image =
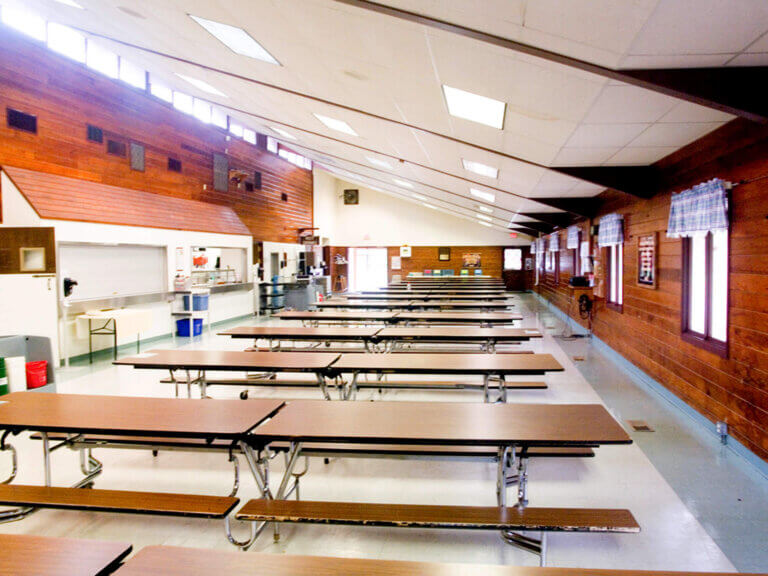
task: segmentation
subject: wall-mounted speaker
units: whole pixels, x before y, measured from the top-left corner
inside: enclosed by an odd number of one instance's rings
[[[261,172],[255,170],[254,175],[254,180],[253,185],[255,189],[260,190],[262,187],[262,176]]]
[[[359,205],[359,189],[345,189],[343,193],[343,200],[345,205]]]
[[[143,172],[145,169],[145,150],[144,146],[136,143],[130,143],[130,169]]]

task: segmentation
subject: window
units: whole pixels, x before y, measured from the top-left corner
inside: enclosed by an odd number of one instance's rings
[[[614,244],[607,247],[608,263],[606,268],[607,276],[607,284],[608,288],[607,299],[609,306],[617,308],[620,312],[623,305],[623,244]]]
[[[211,123],[216,126],[225,130],[228,128],[228,117],[226,113],[220,109],[213,107],[211,115]]]
[[[143,90],[146,90],[146,71],[138,66],[126,60],[121,57],[119,67],[119,79],[133,87]]]
[[[232,122],[230,118],[229,132],[235,136],[242,138],[244,129],[242,125]]]
[[[79,62],[84,63],[86,60],[86,43],[85,36],[79,32],[71,28],[52,22],[48,22],[48,47],[52,50]]]
[[[582,271],[581,268],[580,246],[581,244],[581,231],[579,230],[574,233],[575,235],[577,244],[576,248],[571,249],[572,253],[572,276],[580,276]]]
[[[522,250],[514,248],[504,248],[504,270],[522,270]]]
[[[117,54],[108,50],[93,42],[89,41],[87,44],[86,63],[87,66],[113,79],[117,79],[119,74],[119,64]]]
[[[212,110],[211,105],[206,101],[195,98],[193,106],[193,115],[199,120],[204,123],[211,123]]]
[[[19,31],[26,35],[43,42],[46,42],[46,22],[42,17],[24,10],[3,5],[1,9],[2,22],[6,25]]]
[[[152,95],[166,102],[171,103],[173,102],[173,91],[169,88],[162,84],[151,80],[150,87],[150,91]]]
[[[267,150],[273,153],[277,154],[278,152],[278,141],[271,137],[267,137]]]
[[[282,146],[278,146],[278,155],[288,161],[295,165],[308,170],[312,170],[312,165],[311,160],[284,148]]]
[[[256,144],[256,135],[255,131],[245,128],[244,127],[243,134],[243,138],[245,141],[254,145]]]
[[[702,235],[697,235],[683,239],[683,306],[682,328],[684,338],[719,353],[726,353],[727,331],[728,296],[728,233],[724,228]]]
[[[194,110],[194,100],[192,96],[177,91],[173,91],[173,106],[178,110],[184,113],[188,114],[192,114]]]

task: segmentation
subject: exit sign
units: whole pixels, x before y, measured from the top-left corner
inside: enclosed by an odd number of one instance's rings
[[[515,232],[510,232],[510,237],[513,238],[517,238],[517,233]]]

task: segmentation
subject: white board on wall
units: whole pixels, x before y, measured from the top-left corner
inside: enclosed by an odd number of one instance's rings
[[[166,248],[162,246],[86,244],[69,244],[59,243],[58,267],[61,278],[71,278],[79,283],[74,289],[70,299],[75,300],[163,292],[168,289],[166,267],[167,263]]]

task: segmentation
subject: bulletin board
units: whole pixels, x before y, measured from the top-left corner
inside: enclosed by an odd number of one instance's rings
[[[657,248],[656,233],[638,236],[637,257],[637,285],[641,287],[650,288],[656,288],[657,284],[657,277],[656,254]]]

